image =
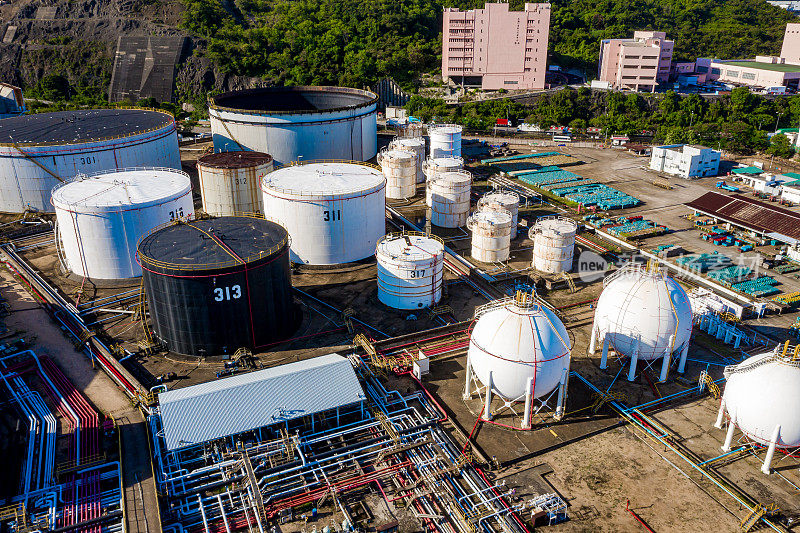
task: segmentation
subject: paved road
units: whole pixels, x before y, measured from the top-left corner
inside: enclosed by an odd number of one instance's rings
[[[49,316],[7,271],[1,271],[0,276],[0,293],[8,301],[10,313],[4,320],[10,331],[17,330],[35,338],[32,347],[37,354],[46,355],[53,359],[62,371],[100,412],[116,420],[121,432],[123,476],[125,499],[126,533],[161,533],[161,528],[155,484],[152,473],[145,421],[138,409],[133,406],[127,397],[105,373],[93,367],[85,354],[76,351],[73,344],[54,323]]]

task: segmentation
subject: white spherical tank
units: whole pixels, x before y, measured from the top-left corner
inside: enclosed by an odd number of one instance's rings
[[[387,180],[386,189],[386,199],[405,199],[413,197],[416,193],[416,155],[413,151],[398,149],[384,149],[378,155],[377,159],[383,173]]]
[[[512,225],[512,216],[508,211],[492,210],[478,210],[469,217],[467,225],[472,232],[472,241],[471,256],[478,261],[488,263],[508,260],[510,253],[510,248]]]
[[[432,126],[428,128],[428,132],[430,141],[430,158],[449,157],[461,157],[461,144],[462,126],[450,124],[448,125],[442,125]]]
[[[726,383],[722,401],[728,416],[747,437],[763,445],[769,445],[776,427],[780,426],[776,447],[784,448],[800,447],[800,360],[793,361],[791,352],[786,356],[781,356],[779,352],[769,352],[751,357],[736,365],[725,368]]]
[[[511,213],[512,219],[512,232],[511,230],[512,239],[516,236],[518,225],[518,218],[520,198],[517,193],[510,191],[497,190],[486,194],[479,199],[477,206],[479,210],[491,210],[500,211],[504,210]]]
[[[415,155],[416,181],[418,183],[423,183],[425,180],[425,175],[423,171],[423,164],[425,160],[425,141],[424,137],[401,137],[390,142],[389,147],[412,151]]]
[[[597,302],[594,325],[599,341],[607,337],[610,347],[623,356],[631,357],[637,349],[639,360],[651,360],[663,357],[668,350],[674,353],[689,340],[692,327],[692,315],[691,306],[686,292],[674,279],[659,271],[652,271],[635,264],[630,263],[604,280],[604,288]]]
[[[287,229],[291,238],[290,258],[294,262],[315,265],[335,265],[359,260],[373,255],[378,241],[385,233],[385,193],[386,179],[378,167],[366,163],[348,162],[310,162],[277,169],[264,177],[261,183],[265,216],[279,223]]]
[[[533,396],[539,398],[551,393],[559,384],[570,363],[571,343],[566,328],[554,313],[533,299],[521,301],[512,297],[485,305],[476,311],[477,321],[472,329],[468,351],[468,360],[476,376],[484,385],[488,385],[490,371],[492,389],[506,400],[515,400],[525,396],[529,378],[533,378]]]
[[[291,87],[268,87],[224,93],[211,98],[209,113],[215,152],[250,150],[271,154],[277,164],[286,165],[301,158],[305,160],[317,160],[321,159],[366,161],[377,155],[377,125],[376,118],[378,97],[374,93],[353,88],[314,86]]]
[[[577,224],[573,220],[562,217],[546,217],[538,220],[529,232],[529,236],[534,242],[532,266],[537,270],[547,273],[554,273],[569,272],[572,268],[574,254],[575,238],[577,231]]]
[[[58,183],[69,181],[78,174],[89,174],[132,167],[164,167],[180,169],[181,165],[175,121],[171,115],[162,111],[133,109],[105,109],[101,110],[81,110],[25,115],[4,119],[0,133],[0,212],[22,212],[28,209],[52,213],[51,192]]]
[[[263,213],[262,198],[260,182],[263,177],[274,169],[271,155],[249,151],[238,151],[236,152],[225,152],[205,155],[198,160],[197,165],[203,210],[213,216],[232,216],[245,213]]]
[[[426,180],[429,181],[439,174],[447,172],[453,172],[465,169],[464,168],[464,162],[462,158],[458,157],[441,157],[443,158],[428,159],[423,162],[423,171],[426,177]],[[426,198],[427,205],[430,207],[430,199]]]
[[[409,310],[431,307],[440,301],[442,293],[444,254],[444,243],[436,236],[412,233],[410,234],[389,234],[379,242],[376,248],[378,295],[381,302],[392,308]]]
[[[56,213],[59,248],[66,268],[76,274],[94,279],[120,279],[141,276],[142,270],[135,257],[138,240],[157,226],[176,220],[193,218],[194,214],[190,179],[186,173],[172,169],[148,169],[142,168],[103,173],[88,177],[82,176],[73,181],[60,185],[53,190],[52,199]]]
[[[431,223],[439,227],[452,228],[462,227],[466,224],[470,206],[472,175],[466,171],[458,171],[439,174],[427,183],[426,197],[430,198]]]

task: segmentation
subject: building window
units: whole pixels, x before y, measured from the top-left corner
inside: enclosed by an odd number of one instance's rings
[[[518,83],[518,81],[506,80],[504,81],[504,85],[517,85]]]
[[[726,71],[726,76],[733,78],[738,78],[739,76],[739,71],[729,70]]]
[[[622,79],[626,79],[633,80],[637,79],[637,76],[632,76],[628,75],[630,76],[622,76]]]
[[[745,72],[743,72],[741,76],[742,79],[747,80],[755,80],[756,76],[755,73]]]
[[[721,72],[720,68],[711,68],[711,73],[717,75],[721,74]]]
[[[698,66],[697,68],[696,66],[696,71],[699,73],[708,73],[708,67],[702,67]]]

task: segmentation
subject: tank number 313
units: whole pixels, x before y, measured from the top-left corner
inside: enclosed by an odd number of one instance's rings
[[[239,284],[231,286],[221,287],[214,288],[214,300],[218,302],[229,300],[237,299],[241,298],[242,294],[241,288]]]

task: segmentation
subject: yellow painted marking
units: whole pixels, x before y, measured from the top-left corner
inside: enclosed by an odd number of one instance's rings
[[[551,434],[555,437],[558,437],[557,433],[551,429],[549,430]]]

